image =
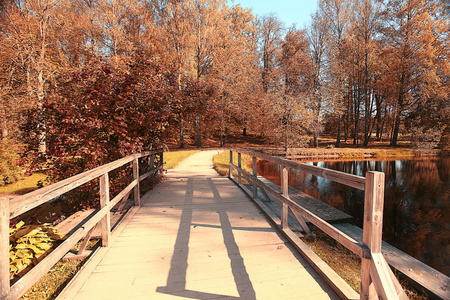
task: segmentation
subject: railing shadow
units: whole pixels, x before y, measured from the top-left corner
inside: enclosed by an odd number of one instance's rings
[[[223,295],[191,290],[186,289],[187,272],[188,268],[189,242],[192,226],[203,226],[208,227],[208,224],[196,224],[192,222],[193,216],[193,209],[188,206],[183,210],[180,220],[180,224],[175,244],[166,286],[157,288],[157,292],[178,296],[181,296],[194,299],[201,299],[217,297],[225,297],[229,299],[248,299],[250,300],[257,299],[248,273],[245,266],[244,260],[239,251],[239,248],[235,240],[232,227],[227,212],[223,210],[218,210],[220,223],[220,226],[211,226],[211,227],[220,228],[222,232],[224,242],[230,262],[231,269],[239,296]],[[189,178],[187,182],[185,197],[185,204],[193,204],[194,194],[194,178]],[[208,184],[213,194],[216,201],[220,202],[222,199],[218,190],[211,178],[207,178]],[[190,224],[189,229],[185,228],[186,224]],[[252,228],[248,228],[244,230],[252,230]]]

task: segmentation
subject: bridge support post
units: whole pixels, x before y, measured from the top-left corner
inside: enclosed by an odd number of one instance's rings
[[[238,182],[240,186],[242,183],[242,173],[240,172],[238,172]],[[238,153],[238,167],[241,168],[242,168],[241,161],[241,153]]]
[[[382,236],[383,216],[384,198],[385,174],[381,172],[366,172],[365,195],[363,233],[363,244],[369,248],[371,253],[371,258],[362,258],[361,290],[360,299],[394,299],[407,299],[406,295],[395,277],[392,273],[392,271],[381,253],[382,245]]]
[[[102,208],[108,204],[110,200],[109,185],[109,175],[110,174],[106,173],[100,177],[100,208]],[[102,247],[108,247],[111,235],[110,214],[109,210],[104,217],[100,220],[101,227],[102,243]]]
[[[289,170],[287,166],[282,166],[281,175],[281,187],[282,195],[287,198],[289,198],[288,185],[288,170]],[[281,225],[282,229],[284,229],[288,228],[288,205],[284,202],[282,203],[281,220]]]
[[[0,254],[0,298],[5,300],[10,292],[10,285],[9,262],[9,230],[10,218],[9,199],[6,197],[0,197]]]
[[[257,158],[253,156],[252,158],[253,172],[254,181],[253,182],[253,198],[256,199],[257,197],[257,186],[256,182],[257,178]]]
[[[233,175],[232,173],[233,169],[231,165],[233,164],[233,154],[232,149],[230,149],[230,153],[229,164],[230,164],[229,168],[229,172],[228,177],[231,179]]]
[[[137,157],[134,161],[133,159],[133,180],[137,181],[135,186],[134,189],[134,205],[139,207],[140,205],[140,191],[139,172],[139,160]]]

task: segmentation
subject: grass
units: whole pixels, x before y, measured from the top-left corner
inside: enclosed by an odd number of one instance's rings
[[[295,157],[307,158],[316,157],[334,157],[342,159],[362,159],[367,157],[376,159],[387,158],[410,158],[438,153],[438,151],[430,151],[399,148],[367,148],[369,149],[361,148],[299,148],[297,149],[289,149],[288,155],[291,155]]]
[[[222,176],[228,176],[229,170],[229,162],[230,156],[229,151],[223,151],[213,157],[213,161],[214,169]],[[251,174],[252,174],[252,169],[251,167],[252,163],[252,159],[250,156],[246,155],[242,155],[241,158],[241,163],[242,169],[243,169]],[[237,153],[233,153],[233,161],[235,165],[237,165],[238,159],[238,155]]]
[[[179,163],[188,157],[196,153],[201,152],[198,150],[191,150],[189,151],[181,151],[165,152],[164,155],[164,168],[167,169],[172,169],[176,167]]]
[[[309,241],[303,237],[302,239],[307,245],[345,281],[356,291],[360,294],[361,270],[361,258],[318,229],[312,230],[316,236],[316,241]],[[429,300],[428,296],[423,292],[416,289],[409,283],[407,281],[400,278],[399,280],[408,298],[412,300]],[[398,279],[401,276],[397,276]]]
[[[30,176],[25,176],[21,179],[14,183],[5,185],[0,187],[0,195],[22,195],[32,191],[38,189],[38,182],[46,179],[47,175],[41,172],[37,172]]]
[[[81,268],[86,260],[78,260],[60,261],[57,263],[28,290],[20,299],[33,300],[50,300],[55,299],[64,288]],[[93,250],[100,246],[100,239],[92,239],[88,244],[86,249]],[[80,240],[71,251],[78,251],[81,244]]]

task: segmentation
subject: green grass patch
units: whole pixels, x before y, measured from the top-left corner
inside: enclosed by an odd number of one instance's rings
[[[196,153],[201,152],[198,150],[192,150],[190,151],[183,151],[165,152],[164,155],[164,168],[167,169],[172,169],[176,167],[179,163],[188,157]]]
[[[229,151],[223,151],[213,157],[213,161],[214,169],[222,176],[228,176],[229,170],[229,164],[230,156]],[[247,155],[242,155],[241,158],[241,163],[242,169],[246,171],[251,174],[252,174],[252,157]],[[238,166],[238,155],[237,153],[233,153],[233,163]]]
[[[0,195],[22,195],[32,191],[38,189],[38,182],[43,181],[48,177],[45,173],[37,172],[30,176],[25,176],[21,179],[13,183],[5,185],[0,187]]]

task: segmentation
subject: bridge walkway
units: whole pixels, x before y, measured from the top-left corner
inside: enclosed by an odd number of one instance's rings
[[[168,172],[167,179],[142,198],[143,205],[123,225],[117,236],[100,259],[91,259],[81,275],[60,295],[60,299],[196,299],[339,299],[329,286],[271,225],[244,192],[227,178],[221,177],[212,169],[212,158],[218,151],[205,151],[191,156],[175,169]]]

